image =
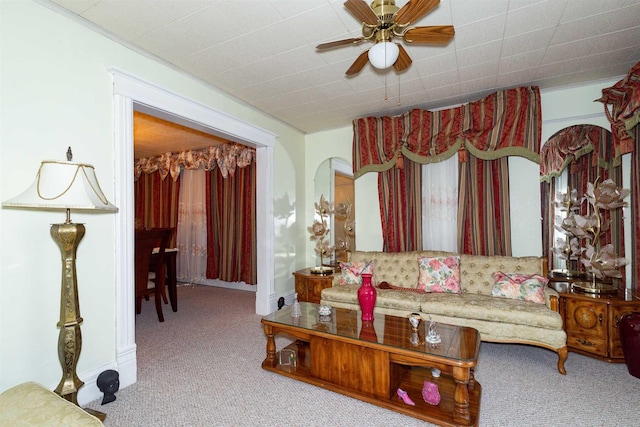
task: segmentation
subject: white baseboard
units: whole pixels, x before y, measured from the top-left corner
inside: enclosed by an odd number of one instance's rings
[[[117,371],[118,367],[115,362],[113,362],[91,371],[83,373],[78,375],[80,379],[85,383],[78,391],[77,398],[79,406],[83,406],[95,400],[102,398],[103,394],[97,386],[97,378],[103,371],[111,369]],[[57,384],[49,387],[50,390],[55,390]]]
[[[217,279],[205,279],[194,282],[194,284],[219,287],[223,288],[240,290],[252,292],[257,292],[257,285],[248,285],[243,282],[228,282]],[[189,283],[185,283],[179,282],[179,285],[189,286]]]

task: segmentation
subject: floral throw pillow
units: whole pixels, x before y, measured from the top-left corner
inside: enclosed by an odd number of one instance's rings
[[[514,274],[508,274],[501,272],[496,272],[494,275],[494,285],[492,291],[492,296],[513,299],[517,299],[541,304],[545,304],[545,290],[548,280],[542,276],[536,274],[532,275]]]
[[[456,256],[448,257],[418,257],[419,278],[418,278],[417,289],[425,292],[440,293],[461,293],[460,278],[460,259]]]
[[[364,273],[373,274],[375,262],[374,261],[366,262],[360,262],[357,261],[353,262],[340,262],[341,276],[339,284],[342,285],[352,284],[361,285],[362,283],[362,279],[361,275]]]

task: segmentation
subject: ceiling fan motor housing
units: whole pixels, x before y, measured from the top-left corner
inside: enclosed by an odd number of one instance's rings
[[[359,43],[366,40],[376,43],[373,47],[362,52],[348,69],[345,75],[350,76],[357,74],[368,63],[379,69],[385,69],[391,66],[398,72],[404,71],[411,65],[412,61],[405,49],[398,43],[394,43],[394,38],[402,38],[406,43],[429,44],[446,44],[451,40],[455,33],[452,25],[428,26],[412,26],[415,21],[432,10],[439,5],[440,0],[410,0],[401,7],[396,6],[395,0],[372,0],[369,5],[366,0],[346,0],[344,5],[351,14],[362,23],[362,36],[349,38],[321,44],[315,48],[320,49],[329,49],[341,46]]]
[[[383,25],[383,28],[393,26],[393,15],[400,9],[395,4],[395,0],[372,0],[371,7],[375,14],[376,14]]]

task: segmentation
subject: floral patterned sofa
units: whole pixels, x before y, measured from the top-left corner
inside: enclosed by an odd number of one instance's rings
[[[350,262],[345,264],[340,272],[334,274],[333,286],[322,290],[321,304],[350,309],[358,309],[357,291],[361,274],[372,268],[373,282],[378,293],[374,313],[387,314],[404,317],[413,312],[417,312],[427,320],[430,315],[433,321],[476,328],[480,333],[482,341],[527,344],[546,348],[558,353],[557,371],[565,375],[564,363],[567,357],[566,336],[558,310],[558,292],[546,286],[546,259],[539,257],[522,257],[459,255],[446,252],[430,251],[390,253],[357,251],[352,253]]]

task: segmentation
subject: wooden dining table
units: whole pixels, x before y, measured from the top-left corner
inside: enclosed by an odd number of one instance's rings
[[[166,266],[167,280],[167,285],[171,307],[173,312],[177,312],[177,273],[176,271],[178,248],[167,248],[165,251],[164,261]],[[151,266],[153,267],[157,261],[159,248],[155,248],[152,253],[151,262]]]

